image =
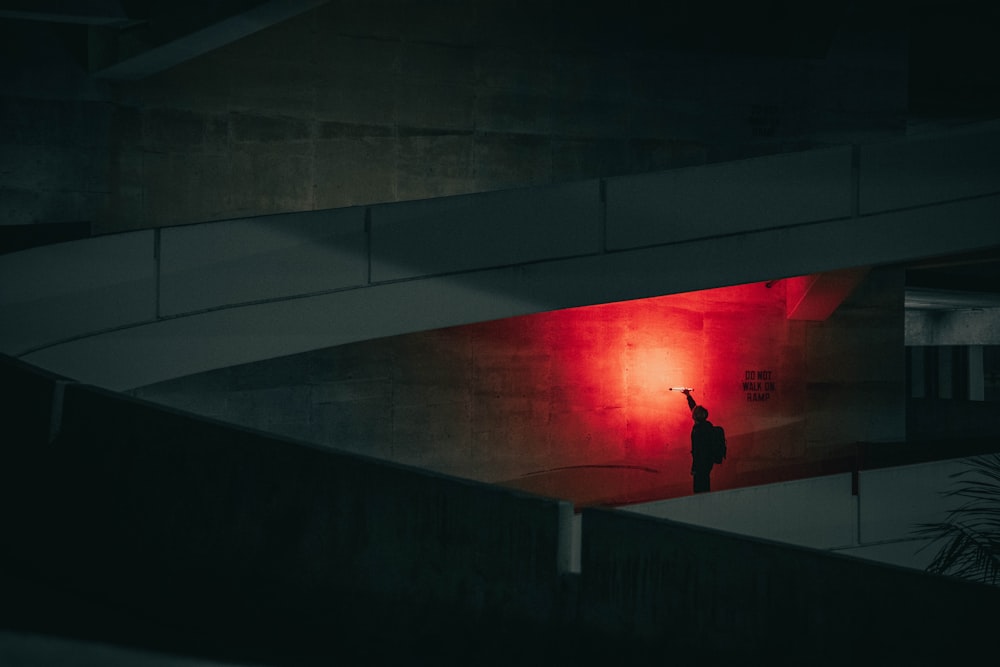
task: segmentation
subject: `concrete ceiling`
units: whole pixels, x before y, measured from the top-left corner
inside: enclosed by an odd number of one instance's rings
[[[0,4],[0,18],[5,18],[88,25],[121,25],[132,21],[123,7],[122,0],[6,0]]]
[[[983,0],[913,0],[905,3],[892,0],[818,0],[807,3],[788,0],[748,3],[737,0],[668,1],[653,3],[643,0],[593,1],[544,0],[519,9],[529,22],[546,24],[544,33],[574,48],[611,51],[659,49],[688,50],[810,60],[826,58],[839,33],[903,36],[909,65],[910,115],[926,119],[995,117],[1000,111],[1000,82],[993,67],[995,35],[1000,24],[1000,3]],[[346,14],[357,10],[350,0],[0,0],[0,17],[80,24],[91,30],[91,42],[104,42],[91,52],[100,54],[90,68],[96,76],[109,79],[132,79],[145,77],[322,5],[331,4],[333,11]],[[379,0],[380,11],[419,14],[422,20],[457,26],[452,3],[422,3],[417,0]],[[461,25],[454,41],[504,40],[489,24],[489,12],[510,12],[506,4],[481,4],[470,15],[480,14],[478,26]]]
[[[979,252],[931,259],[908,266],[906,284],[906,305],[907,309],[932,310],[958,310],[996,308],[1000,307],[1000,248],[990,248]]]
[[[136,80],[163,71],[327,3],[328,0],[14,0],[0,3],[0,18],[6,18],[83,25],[89,28],[91,74],[96,78],[112,80]]]

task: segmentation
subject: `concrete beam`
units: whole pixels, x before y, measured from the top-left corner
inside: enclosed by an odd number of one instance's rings
[[[210,52],[242,38],[325,4],[329,0],[269,0],[246,11],[222,20],[211,25],[163,44],[152,47],[134,56],[104,67],[92,73],[97,78],[113,80],[137,80],[168,69],[186,61]]]
[[[0,9],[0,18],[86,25],[113,25],[129,22],[130,18],[123,9],[121,0],[19,0],[12,2],[5,2],[4,7]]]
[[[311,212],[257,219],[253,224],[211,223],[180,232],[188,240],[174,244],[165,229],[132,242],[128,233],[0,257],[0,351],[73,379],[121,390],[202,371],[368,339],[566,308],[811,275],[822,277],[803,286],[791,312],[797,317],[819,316],[839,303],[867,267],[895,265],[1000,246],[1000,193],[994,182],[942,193],[931,203],[919,188],[914,206],[867,214],[851,213],[845,203],[858,195],[844,184],[850,152],[826,150],[805,154],[698,169],[673,176],[542,188],[367,207],[353,211]],[[482,229],[480,218],[502,227],[511,237]],[[554,236],[535,232],[553,224],[562,231]],[[752,189],[744,186],[743,175],[756,171]],[[722,207],[712,199],[724,196],[737,201]],[[991,140],[998,129],[984,126],[984,140]],[[332,228],[325,223],[326,215],[341,220]],[[421,243],[434,243],[430,256]],[[200,289],[197,300],[186,294]]]
[[[578,306],[599,304],[766,280],[778,273],[781,277],[802,275],[814,269],[834,270],[841,266],[893,264],[944,252],[962,252],[988,237],[994,245],[1000,241],[1000,226],[984,224],[1000,216],[999,196],[890,214],[696,240],[690,242],[392,282],[199,312],[59,342],[18,356],[24,361],[77,380],[120,391],[188,374],[369,339]],[[950,245],[926,231],[937,228],[941,219],[951,219],[959,233],[949,237]],[[778,246],[781,260],[767,263],[740,262],[748,254],[762,257]]]
[[[967,346],[1000,345],[1000,307],[986,307],[951,311],[907,309],[905,316],[905,345],[910,346]]]
[[[827,319],[862,281],[869,271],[868,267],[862,267],[789,278],[786,282],[786,317],[791,320],[802,320],[821,321]]]

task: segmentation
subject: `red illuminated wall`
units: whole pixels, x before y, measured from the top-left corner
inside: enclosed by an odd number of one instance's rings
[[[672,386],[694,387],[694,397],[709,409],[709,419],[726,427],[734,458],[715,472],[720,485],[728,467],[745,469],[790,452],[791,442],[803,440],[805,323],[786,320],[784,292],[781,282],[769,289],[763,283],[553,312],[464,327],[452,332],[473,342],[472,376],[477,395],[473,428],[484,435],[475,446],[509,450],[517,459],[492,468],[489,456],[480,468],[473,458],[477,478],[504,480],[527,489],[555,492],[585,484],[605,485],[608,496],[644,493],[646,486],[660,488],[689,485],[691,416],[683,395],[668,390]],[[594,488],[583,495],[602,496]]]
[[[731,457],[712,473],[713,490],[776,480],[843,455],[858,441],[901,440],[905,432],[902,273],[874,271],[825,321],[788,319],[784,282],[751,284],[656,298],[559,311],[363,342],[184,378],[136,391],[137,395],[241,424],[424,468],[588,503],[617,503],[690,493],[690,416],[683,395],[667,390],[672,386],[691,386],[714,422],[726,427]]]

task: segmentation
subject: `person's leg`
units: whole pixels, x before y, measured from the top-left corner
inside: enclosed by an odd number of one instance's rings
[[[700,473],[695,473],[694,478],[694,493],[707,492],[710,490],[710,479],[708,474]]]

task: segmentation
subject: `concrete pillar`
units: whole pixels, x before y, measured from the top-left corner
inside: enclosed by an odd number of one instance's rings
[[[953,394],[953,367],[952,350],[951,346],[938,346],[937,350],[938,370],[938,383],[937,398],[952,398]]]
[[[969,345],[968,350],[968,396],[969,400],[978,401],[985,401],[985,383],[984,360],[983,345]]]
[[[907,348],[910,359],[910,397],[915,398],[926,398],[926,385],[927,381],[925,369],[925,346],[911,346]]]

